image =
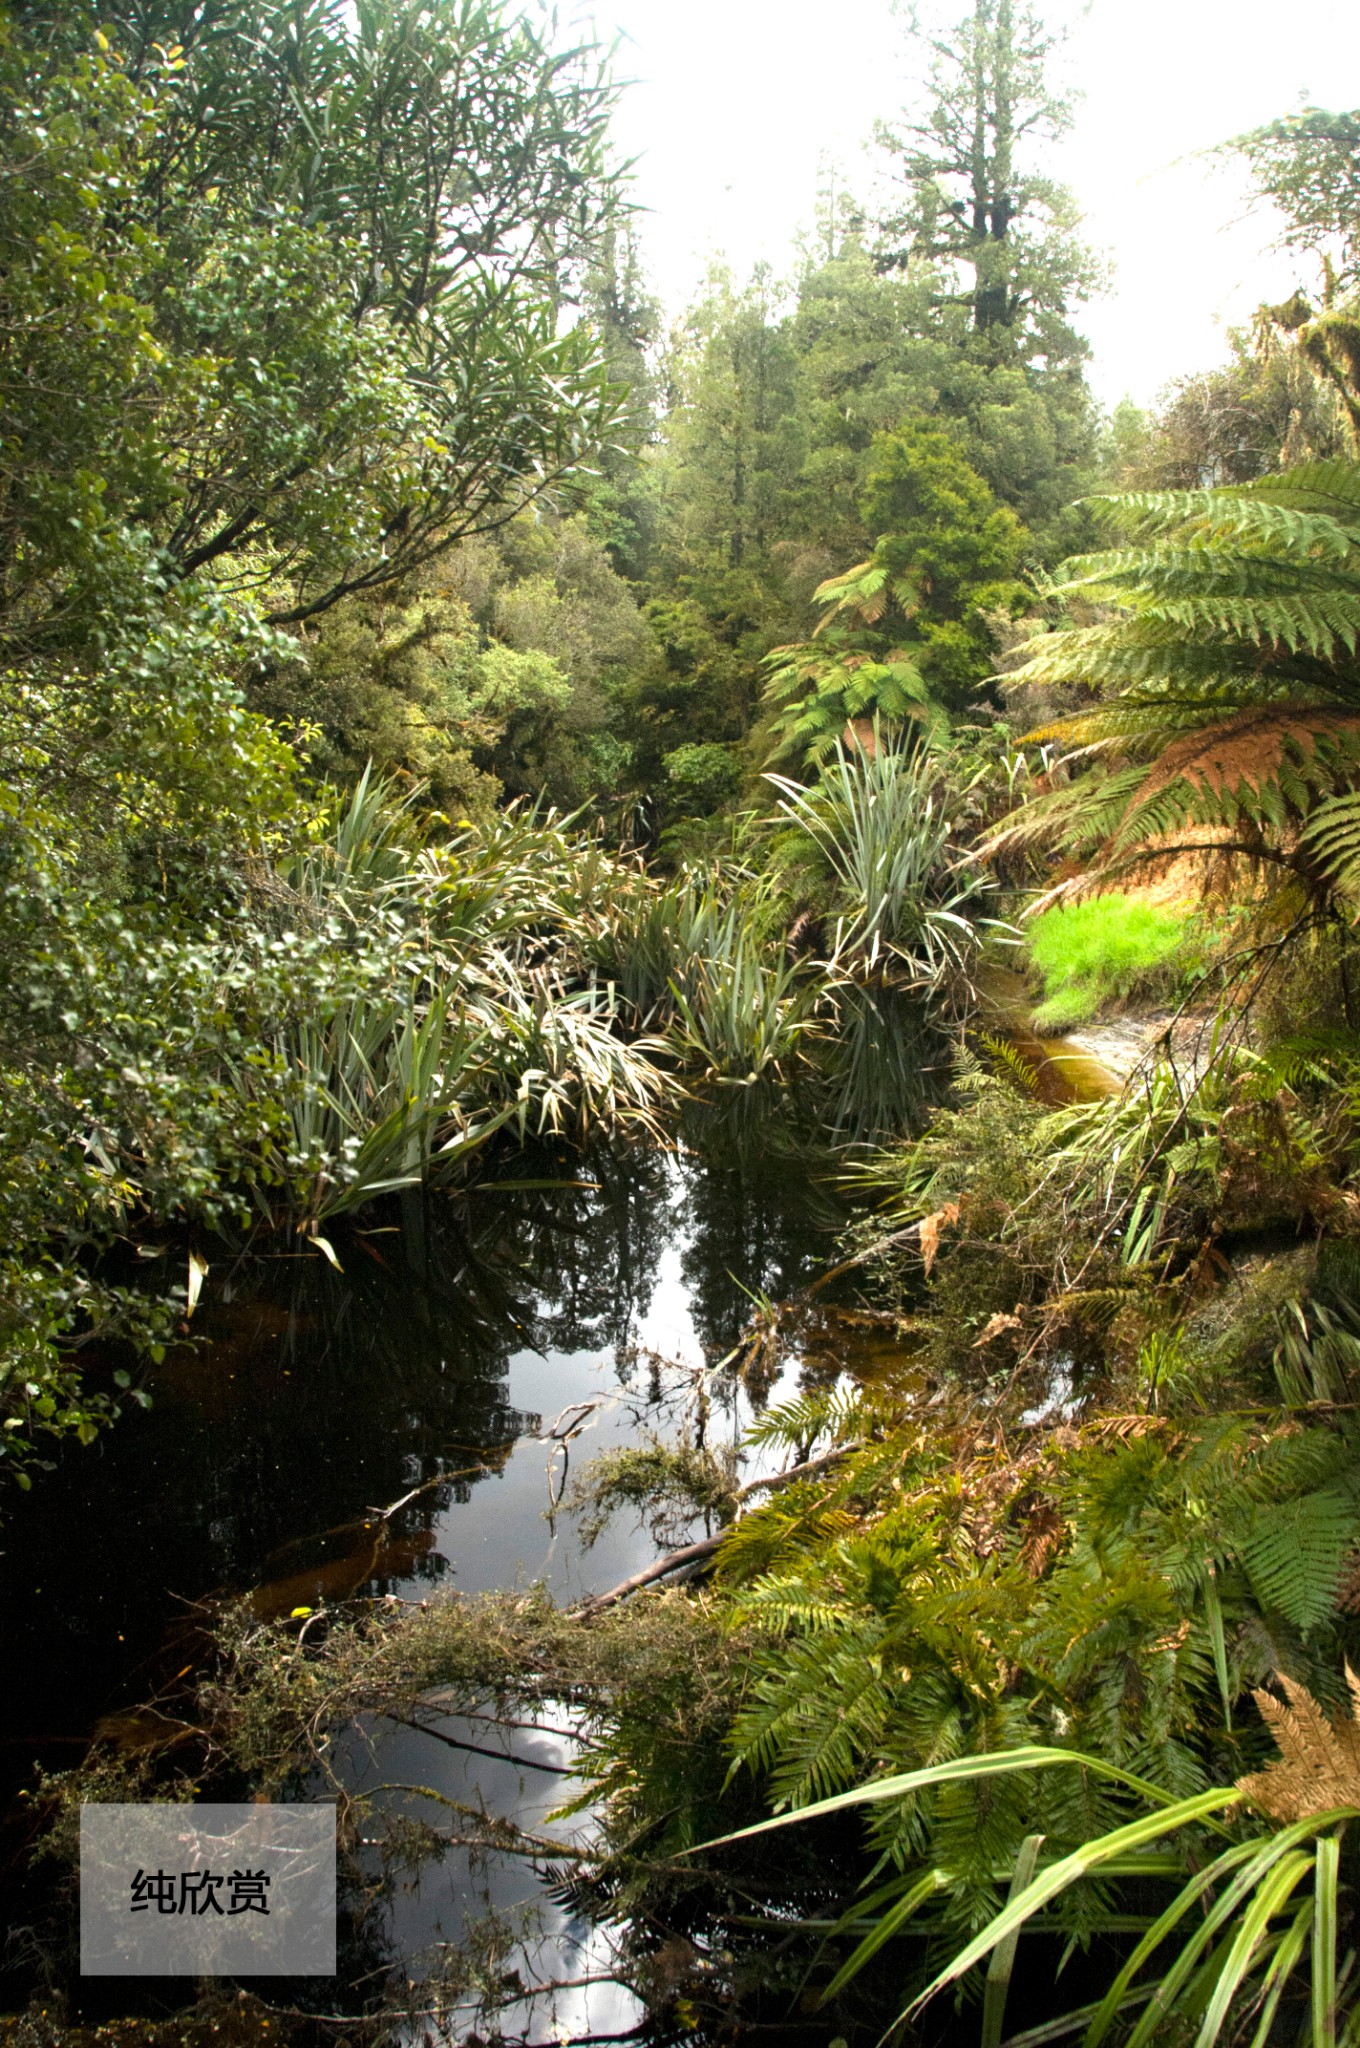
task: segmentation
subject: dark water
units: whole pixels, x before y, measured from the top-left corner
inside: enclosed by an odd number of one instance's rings
[[[76,1763],[91,1732],[172,1681],[180,1655],[192,1662],[191,1608],[205,1597],[248,1593],[262,1618],[362,1592],[412,1597],[543,1580],[559,1598],[609,1585],[656,1554],[642,1526],[619,1520],[585,1553],[570,1520],[544,1517],[565,1456],[550,1432],[578,1425],[569,1453],[578,1462],[646,1427],[680,1427],[700,1369],[729,1351],[751,1314],[749,1289],[784,1297],[829,1263],[841,1218],[830,1162],[744,1100],[697,1121],[681,1153],[604,1146],[583,1154],[521,1153],[468,1194],[394,1207],[336,1242],[344,1272],[276,1240],[265,1255],[215,1258],[193,1326],[205,1343],[172,1353],[148,1384],[153,1400],[85,1451],[74,1448],[10,1510],[0,1535],[0,1626],[6,1681],[0,1689],[0,1766],[9,1798],[34,1772]],[[348,1765],[357,1783],[372,1772],[485,1799],[530,1825],[560,1799],[571,1738],[544,1728],[519,1735],[514,1753],[553,1770],[477,1760],[408,1731],[388,1729],[381,1763],[355,1749]],[[468,1872],[440,1866],[392,1907],[388,1950],[411,1959],[456,1934],[468,1909]],[[751,1395],[719,1375],[710,1438],[738,1436]],[[596,2027],[632,2012],[625,1995],[605,1986],[560,2019]],[[534,1888],[525,1868],[481,1875],[482,1903],[507,1910]],[[597,1938],[554,1907],[543,1937],[557,1962]],[[27,1895],[20,1834],[10,1833],[10,1925],[23,1922]]]

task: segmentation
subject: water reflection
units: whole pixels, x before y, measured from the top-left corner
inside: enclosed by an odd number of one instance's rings
[[[920,1128],[928,1109],[940,1100],[950,1076],[951,1040],[931,1019],[916,995],[886,985],[863,987],[850,984],[834,992],[834,1020],[826,1037],[814,1044],[818,1125],[838,1145],[879,1145]]]
[[[468,1196],[398,1215],[339,1240],[343,1275],[313,1252],[214,1261],[195,1326],[208,1342],[172,1353],[154,1374],[150,1412],[134,1411],[90,1449],[74,1450],[6,1515],[0,1564],[0,1621],[9,1650],[0,1757],[12,1781],[89,1729],[100,1714],[145,1694],[170,1624],[204,1594],[270,1585],[269,1612],[357,1589],[425,1591],[452,1573],[465,1588],[572,1571],[543,1519],[545,1450],[536,1433],[571,1400],[600,1400],[595,1439],[634,1427],[617,1369],[647,1348],[692,1359],[731,1348],[751,1305],[736,1282],[778,1293],[807,1279],[827,1253],[838,1210],[809,1162],[741,1121],[703,1130],[704,1158],[604,1146],[583,1157],[523,1154]],[[629,1547],[617,1538],[589,1566],[597,1583]],[[408,1509],[380,1523],[377,1513],[419,1488]]]
[[[0,1622],[9,1653],[0,1706],[0,1763],[13,1790],[33,1769],[72,1762],[100,1717],[116,1716],[193,1661],[193,1609],[207,1597],[247,1592],[262,1619],[361,1592],[412,1599],[543,1580],[560,1600],[615,1583],[656,1554],[644,1527],[621,1517],[585,1552],[571,1521],[547,1515],[568,1444],[573,1466],[645,1428],[673,1434],[695,1394],[696,1374],[733,1350],[756,1295],[790,1296],[829,1264],[841,1222],[836,1158],[799,1137],[776,1113],[780,1102],[753,1088],[687,1107],[678,1152],[600,1144],[584,1156],[529,1150],[460,1198],[399,1205],[336,1240],[342,1273],[308,1250],[214,1259],[195,1326],[203,1342],[174,1352],[153,1375],[151,1410],[133,1413],[88,1451],[74,1450],[7,1518],[0,1568]],[[542,1898],[533,1870],[509,1860],[503,1869],[429,1868],[393,1902],[369,1962],[393,1957],[415,1973],[455,1935],[471,1900],[496,1913]],[[557,1803],[559,1780],[521,1787],[522,1771],[438,1742],[469,1733],[448,1721],[429,1733],[386,1729],[373,1769],[414,1782],[524,1816]],[[569,1962],[575,1944],[598,1965],[605,1936],[550,1899],[543,1928],[558,1974],[593,1974]],[[710,1441],[737,1439],[749,1406],[738,1380],[709,1374]],[[568,1759],[562,1738],[527,1736],[536,1753]],[[17,1864],[9,1872],[23,1913],[27,1880]],[[614,1994],[590,1991],[591,2021]]]

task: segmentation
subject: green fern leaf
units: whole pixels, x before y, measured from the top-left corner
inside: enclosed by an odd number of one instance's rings
[[[1360,1518],[1353,1500],[1339,1490],[1328,1489],[1285,1502],[1276,1502],[1259,1512],[1253,1531],[1242,1544],[1241,1557],[1253,1590],[1264,1608],[1277,1612],[1303,1631],[1318,1625],[1333,1612],[1338,1584],[1345,1564],[1360,1541]]]

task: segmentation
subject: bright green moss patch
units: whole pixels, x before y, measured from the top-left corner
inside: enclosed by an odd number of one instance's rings
[[[1034,1013],[1035,1026],[1044,1031],[1060,1032],[1090,1019],[1107,1003],[1126,996],[1169,964],[1186,937],[1186,916],[1121,894],[1107,894],[1045,911],[1027,927],[1030,959],[1043,978],[1044,999]]]

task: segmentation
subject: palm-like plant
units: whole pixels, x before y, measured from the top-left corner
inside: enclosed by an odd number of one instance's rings
[[[509,1119],[508,1107],[475,1122],[464,1111],[464,1097],[481,1104],[487,1022],[474,1013],[453,1014],[443,993],[424,1004],[414,986],[401,995],[356,996],[324,1020],[299,1020],[275,1048],[290,1085],[288,1180],[302,1230],[351,1211],[382,1194],[419,1185],[450,1172]],[[255,1194],[266,1215],[271,1196],[257,1180]]]
[[[810,765],[822,764],[858,725],[878,721],[887,729],[900,729],[907,720],[929,733],[946,720],[918,664],[920,648],[907,645],[908,623],[918,595],[910,579],[876,556],[821,584],[814,593],[814,601],[828,607],[809,642],[776,648],[767,659],[766,702],[775,710],[773,759],[798,754]]]
[[[924,417],[908,418],[873,444],[860,511],[868,531],[877,535],[869,558],[819,586],[813,600],[828,608],[810,643],[773,650],[766,696],[775,711],[775,759],[800,750],[813,765],[827,758],[847,730],[876,719],[902,736],[908,720],[928,729],[971,703],[995,656],[994,618],[1021,610],[1027,595],[1015,576],[1028,540],[1013,512],[996,504],[986,483],[969,465],[948,433]]]
[[[630,1016],[640,1024],[666,1027],[668,1048],[686,1068],[698,1067],[707,1079],[746,1084],[787,1066],[815,1027],[816,992],[784,952],[778,903],[770,880],[717,868],[685,870],[663,887],[637,873],[605,895],[588,947],[597,971],[621,995]]]
[[[1036,639],[1012,682],[1089,688],[1099,701],[1028,736],[1059,741],[1092,770],[1027,804],[993,834],[992,847],[1047,843],[1098,861],[1102,878],[1174,849],[1178,840],[1243,853],[1294,874],[1316,895],[1351,890],[1360,880],[1360,799],[1352,788],[1360,772],[1360,463],[1329,460],[1248,485],[1211,491],[1147,493],[1094,502],[1094,509],[1124,531],[1124,545],[1068,563],[1055,594],[1100,607],[1105,616]]]
[[[770,924],[768,892],[744,874],[721,873],[716,869],[687,868],[661,887],[643,874],[630,875],[624,885],[604,892],[588,950],[598,972],[612,983],[641,1027],[668,1016],[674,1004],[676,983],[687,996],[695,994],[689,984],[702,963],[728,959],[741,949],[749,933],[754,943],[765,935]]]
[[[796,962],[770,956],[753,927],[737,919],[724,945],[692,960],[670,984],[675,1013],[671,1033],[683,1056],[701,1062],[708,1078],[748,1085],[786,1065],[813,1027],[814,990],[799,981]]]

